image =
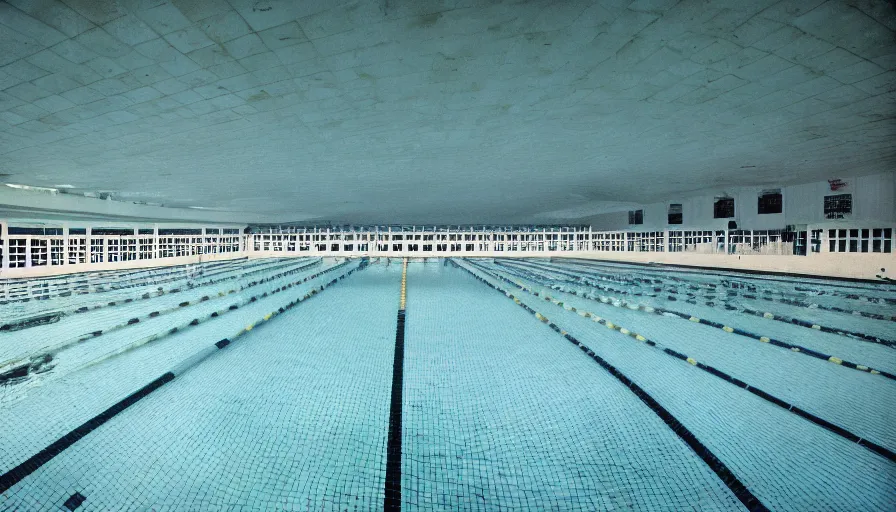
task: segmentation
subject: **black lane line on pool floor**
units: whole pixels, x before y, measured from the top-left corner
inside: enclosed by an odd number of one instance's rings
[[[801,408],[742,381],[714,367],[701,363],[686,355],[661,345],[656,342],[627,329],[623,330],[621,326],[610,321],[588,313],[592,317],[600,319],[599,323],[636,339],[671,356],[686,362],[716,377],[720,378],[765,400],[789,411],[813,423],[896,463],[896,453],[883,446],[861,437],[846,429],[828,421]],[[497,279],[508,283],[538,297],[538,293],[510,280],[504,276],[481,267],[471,262],[470,265],[480,271]],[[569,311],[578,312],[577,308],[573,308]],[[561,302],[557,302],[556,305],[563,307]],[[546,296],[547,301],[553,300]]]
[[[389,426],[387,444],[387,458],[384,488],[384,512],[401,511],[401,473],[402,451],[402,407],[404,346],[406,313],[405,309],[406,261],[403,268],[400,305],[397,315],[397,322],[390,407]]]
[[[167,372],[140,389],[68,433],[39,452],[1,476],[0,477],[0,493],[3,493],[72,445],[115,416],[141,399],[175,378],[173,373]]]
[[[405,310],[399,310],[397,317],[397,324],[391,396],[386,469],[384,511],[401,511],[401,468],[402,446],[402,400],[405,321]]]
[[[745,507],[752,512],[765,512],[770,511],[737,477],[720,459],[716,456],[685,426],[648,393],[615,367],[594,352],[571,335],[551,322],[547,325],[578,347],[631,391],[643,402],[704,461]],[[452,260],[455,266],[466,271],[475,278],[493,289],[509,297],[519,300],[507,291],[503,291],[472,271],[458,264]],[[517,303],[531,314],[541,316],[535,311],[521,301]],[[545,317],[541,317],[543,322],[547,321]]]
[[[230,345],[234,340],[225,338],[202,350],[185,360],[188,364],[181,363],[174,370],[167,372],[143,387],[63,436],[39,452],[4,474],[0,476],[0,494],[5,492],[81,439],[135,403],[174,379],[188,369],[197,365],[213,353]],[[318,294],[315,290],[297,299],[265,316],[263,321],[267,321],[275,315],[281,313]],[[321,286],[321,291],[355,272],[367,268],[369,260],[362,259],[361,264]],[[257,325],[253,323],[232,337],[237,338],[252,330]],[[324,274],[335,266],[320,273]]]

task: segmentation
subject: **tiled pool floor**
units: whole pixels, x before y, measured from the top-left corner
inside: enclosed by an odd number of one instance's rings
[[[401,508],[410,510],[741,510],[747,508],[717,467],[724,466],[753,498],[756,510],[896,510],[896,437],[896,381],[884,375],[849,367],[685,319],[629,307],[629,303],[678,310],[728,326],[755,331],[889,372],[896,368],[895,347],[744,314],[691,289],[706,286],[707,295],[744,285],[770,288],[768,294],[803,301],[809,296],[782,282],[726,275],[714,277],[597,263],[458,261],[433,260],[409,263],[401,399]],[[56,323],[0,333],[0,354],[12,361],[50,350],[53,362],[0,383],[0,481],[13,484],[0,495],[0,510],[70,510],[81,496],[76,510],[382,510],[384,504],[396,329],[402,271],[400,261],[375,260],[359,271],[359,261],[282,261],[243,279],[238,264],[218,281],[193,288],[179,299],[164,295],[63,317]],[[891,339],[895,322],[725,294],[725,300],[783,315],[811,315],[811,321]],[[167,371],[174,379],[108,419],[49,458],[36,455]],[[836,282],[811,283],[829,303],[877,311],[896,295],[891,288],[864,284],[859,292],[874,302],[844,298],[857,292]],[[879,446],[878,452],[700,368],[703,363]],[[643,398],[563,336],[576,339],[636,385],[682,426],[677,431]],[[117,329],[54,353],[52,348],[95,327]],[[103,292],[66,298],[66,308],[102,302]],[[718,461],[715,467],[686,440],[686,430]],[[127,319],[173,307],[172,311],[128,326]],[[664,280],[662,284],[635,282],[633,276]],[[220,351],[213,345],[224,338],[233,341]],[[41,461],[21,472],[27,460]],[[681,294],[670,301],[671,287]]]

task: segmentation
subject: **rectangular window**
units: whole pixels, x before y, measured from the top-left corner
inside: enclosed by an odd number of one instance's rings
[[[107,246],[108,262],[116,262],[120,261],[119,252],[119,240],[111,238],[107,240]]]
[[[135,233],[133,229],[116,228],[93,228],[91,232],[91,236],[99,236],[103,235],[110,236],[131,236]]]
[[[734,198],[726,197],[716,197],[714,204],[714,218],[718,219],[733,218],[735,215],[735,209]]]
[[[158,257],[163,258],[174,257],[174,239],[171,237],[160,237],[158,243]]]
[[[54,239],[50,240],[51,247],[50,245],[51,252],[50,255],[51,265],[61,265],[65,262],[63,258],[64,248],[63,239]]]
[[[682,204],[670,204],[668,212],[668,225],[678,225],[683,224]]]
[[[861,229],[828,229],[828,236],[829,243],[828,248],[829,252],[883,252],[887,253],[892,252],[892,228],[865,228]],[[821,242],[816,239],[821,236],[813,231],[813,244]]]
[[[852,210],[852,194],[837,194],[839,195],[824,196],[824,215],[825,219],[842,219],[847,215],[851,214]]]
[[[628,211],[629,225],[638,225],[643,224],[643,210]]]
[[[31,239],[31,266],[43,266],[47,265],[48,259],[48,239]]]
[[[139,238],[139,258],[142,260],[153,259],[154,255],[153,238]]]
[[[104,262],[104,239],[100,238],[95,239],[90,239],[90,263],[99,263]]]
[[[758,214],[778,214],[783,212],[783,201],[782,194],[780,189],[771,189],[767,190],[763,190],[758,199]]]
[[[26,266],[26,255],[28,239],[21,238],[17,239],[11,239],[8,241],[9,247],[9,268],[21,268]]]
[[[190,235],[202,235],[202,229],[159,229],[159,235],[162,236]],[[133,235],[133,232],[129,233]]]
[[[8,226],[8,235],[27,235],[50,236],[56,235],[57,236],[62,235],[62,228],[34,228],[18,227]]]
[[[73,237],[69,239],[69,264],[75,264],[86,263],[87,258],[86,255],[86,238],[77,238]]]
[[[132,261],[137,259],[137,239],[123,239],[120,241],[121,253],[121,261]]]

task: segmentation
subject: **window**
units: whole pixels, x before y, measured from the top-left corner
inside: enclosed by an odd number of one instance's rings
[[[160,237],[158,241],[158,258],[168,258],[174,256],[174,241],[173,237]]]
[[[112,228],[93,228],[91,232],[91,236],[129,236],[134,234],[134,229]]]
[[[825,219],[842,219],[847,215],[851,214],[852,208],[852,199],[851,194],[838,194],[840,195],[824,196],[824,215]]]
[[[811,252],[815,253],[819,253],[821,250],[822,239],[821,241],[823,231],[820,229],[812,230],[810,242],[811,246]]]
[[[62,235],[62,228],[38,228],[16,227],[9,226],[8,231],[9,235],[27,235],[50,236],[56,235],[57,236]]]
[[[48,259],[48,239],[31,239],[31,266],[43,266],[47,265]]]
[[[202,235],[202,229],[159,229],[159,236],[164,235],[168,236],[177,235]]]
[[[683,224],[682,204],[670,204],[668,211],[668,225],[678,225]]]
[[[153,238],[147,238],[139,238],[139,259],[143,260],[150,259],[154,259],[154,242]]]
[[[111,238],[107,240],[107,246],[108,262],[116,262],[120,261],[119,244],[119,240]]]
[[[638,225],[643,224],[643,210],[628,211],[629,222],[628,220],[629,225]]]
[[[78,237],[71,237],[69,240],[69,263],[72,264],[86,263],[87,259],[86,242],[86,238]]]
[[[735,217],[735,209],[734,198],[726,197],[716,197],[714,204],[714,218],[718,219],[731,218]]]
[[[892,228],[856,229],[828,229],[829,252],[860,252],[864,253],[871,252],[881,252],[888,253],[892,252]]]
[[[64,262],[64,248],[63,239],[51,239],[50,242],[50,253],[51,265],[62,265]]]
[[[9,268],[21,268],[26,266],[26,255],[28,239],[20,238],[15,238],[8,240],[9,248]]]
[[[669,231],[669,252],[682,252],[684,249],[684,231]]]
[[[100,263],[104,261],[104,239],[100,238],[90,239],[90,263]]]
[[[770,189],[768,190],[763,190],[758,199],[758,214],[778,214],[783,212],[783,206],[782,195],[780,189]]]
[[[121,261],[132,261],[137,259],[137,240],[132,238],[128,238],[120,240],[120,247]]]

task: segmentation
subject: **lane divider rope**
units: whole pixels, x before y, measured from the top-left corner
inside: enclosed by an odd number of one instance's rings
[[[896,453],[883,446],[861,437],[848,430],[783,400],[711,366],[699,362],[686,355],[673,350],[643,336],[627,330],[625,334],[671,356],[686,362],[723,380],[793,413],[803,418],[869,450],[891,461],[896,463]],[[621,331],[621,327],[604,318],[586,311],[581,311],[546,295],[544,299],[558,306],[583,316],[614,330]],[[472,262],[467,263],[495,279],[506,282],[536,297],[540,295],[538,292],[498,274],[493,273]],[[498,287],[494,287],[501,292],[510,293]]]
[[[273,264],[259,264],[248,266],[247,268],[263,267],[218,279],[210,280],[190,284],[184,287],[179,287],[166,290],[161,289],[151,292],[147,292],[136,298],[132,297],[88,306],[76,306],[17,320],[0,326],[0,331],[18,330],[46,323],[57,321],[63,317],[72,314],[78,314],[129,303],[141,300],[146,300],[151,298],[220,283],[225,281],[237,279],[268,270],[282,268],[296,263],[294,262]],[[208,275],[226,274],[240,270],[240,266],[236,268]],[[157,284],[166,281],[158,281]],[[49,322],[43,319],[50,319]]]
[[[569,341],[577,346],[585,353],[630,390],[643,402],[681,439],[697,454],[746,508],[752,512],[765,512],[769,510],[729,468],[685,426],[645,390],[638,385],[618,369],[567,332],[561,329],[547,318],[537,312],[520,300],[519,305]],[[452,263],[457,267],[463,269],[479,281],[511,298],[516,298],[512,293],[495,285],[465,266],[458,263],[452,259]]]
[[[809,328],[850,338],[884,345],[892,348],[896,347],[896,341],[886,339],[878,336],[822,325],[788,316],[754,310],[744,306],[736,306],[726,302],[726,308],[738,310],[745,313],[802,327]],[[546,270],[569,276],[578,281],[597,288],[603,288],[593,283],[589,283],[586,279],[573,273],[551,267]],[[603,287],[610,291],[631,295],[633,294],[628,291]],[[755,295],[744,295],[745,298],[756,299]],[[515,262],[520,265],[536,265],[528,262],[523,263]],[[715,307],[714,303],[705,302],[706,306]],[[676,290],[669,293],[678,294]],[[500,265],[507,266],[499,262],[495,262]],[[849,314],[856,314],[851,310]]]
[[[0,476],[0,494],[5,492],[88,434],[137,402],[176,378],[215,352],[229,346],[233,341],[251,330],[255,322],[230,338],[225,338],[202,350],[177,366],[171,371],[165,373],[104,411],[66,434],[36,454]],[[269,319],[292,308],[318,293],[307,294],[270,313]],[[369,260],[363,258],[359,265],[322,286],[326,288],[368,265]],[[322,274],[336,267],[332,267]]]
[[[279,293],[317,278],[325,274],[332,272],[349,264],[347,261],[302,278],[271,291],[256,295],[230,305],[225,309],[219,310],[205,316],[196,318],[163,331],[138,340],[123,347],[118,348],[98,358],[92,360],[72,371],[78,371],[140,347],[148,343],[153,342],[177,333],[188,328],[224,315],[256,301]],[[313,289],[306,295],[311,296],[318,293],[319,289]],[[250,331],[254,324],[249,326]]]
[[[562,292],[605,304],[611,304],[618,307],[626,307],[634,311],[638,311],[656,315],[673,317],[687,320],[721,330],[725,332],[753,339],[798,353],[837,364],[847,368],[882,376],[892,380],[896,380],[896,374],[873,368],[869,366],[852,362],[839,357],[814,350],[804,346],[790,343],[768,336],[760,335],[743,329],[731,327],[720,323],[681,312],[659,307],[653,307],[642,304],[628,303],[621,299],[600,296],[598,300],[574,290],[558,289]],[[528,276],[517,276],[544,285],[533,273]]]

